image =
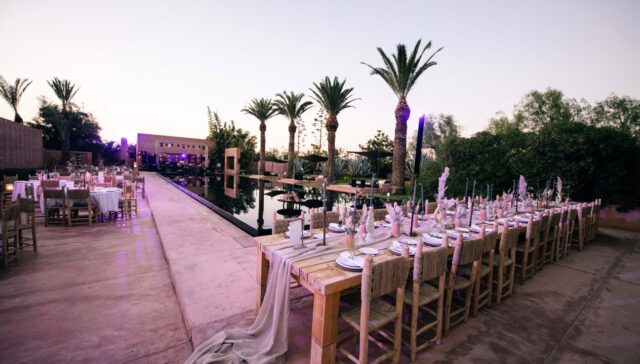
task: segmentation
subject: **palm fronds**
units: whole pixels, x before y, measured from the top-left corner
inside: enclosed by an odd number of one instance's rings
[[[260,121],[263,122],[267,120],[277,114],[278,114],[278,110],[275,107],[274,103],[271,99],[263,98],[257,99],[255,98],[250,101],[251,102],[240,111],[253,116]]]
[[[300,93],[283,91],[283,93],[276,94],[276,100],[274,100],[274,106],[277,111],[277,113],[286,117],[290,120],[295,120],[301,117],[303,113],[307,111],[312,105],[312,101],[303,101],[304,93]]]
[[[62,104],[62,110],[65,111],[71,106],[73,106],[72,100],[78,91],[79,89],[76,85],[67,80],[61,80],[55,76],[54,79],[50,81],[47,81],[49,85],[52,89]]]
[[[17,78],[13,85],[9,84],[1,75],[0,78],[0,94],[7,103],[11,106],[15,113],[15,122],[22,123],[22,119],[18,113],[18,105],[23,94],[32,82],[26,79]]]
[[[384,63],[384,67],[376,67],[364,62],[360,62],[371,69],[370,75],[379,75],[390,87],[395,94],[400,98],[405,98],[425,70],[437,64],[435,61],[432,61],[433,57],[443,49],[443,46],[433,53],[423,62],[422,59],[427,49],[431,48],[432,44],[430,40],[421,50],[421,40],[418,41],[408,57],[405,44],[397,44],[396,53],[392,55],[392,60],[379,46],[377,49]]]
[[[327,76],[318,83],[313,83],[315,89],[310,89],[313,95],[310,97],[313,99],[330,115],[336,116],[343,110],[347,108],[353,107],[352,103],[358,99],[353,97],[354,88],[345,88],[346,79],[340,82],[337,76],[332,80]]]

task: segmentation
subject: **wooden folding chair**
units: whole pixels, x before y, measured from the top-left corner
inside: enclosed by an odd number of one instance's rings
[[[544,211],[540,217],[541,221],[541,232],[540,230],[538,249],[536,253],[535,270],[536,271],[542,270],[545,264],[552,260],[547,260],[547,253],[548,251],[552,252],[549,242],[550,229],[551,225],[551,215]]]
[[[572,236],[570,242],[571,247],[575,247],[578,251],[582,251],[586,242],[587,223],[588,219],[589,209],[588,204],[584,203],[578,205],[576,209],[577,213],[577,218],[574,222],[574,227],[572,230]]]
[[[45,227],[52,223],[65,224],[66,220],[66,214],[67,210],[66,206],[66,195],[64,189],[55,189],[45,188],[43,191],[43,202],[44,212],[43,210]]]
[[[96,215],[95,206],[92,206],[90,191],[87,189],[74,189],[67,191],[67,211],[68,225],[71,226],[75,223],[86,223],[90,226],[95,219]],[[86,212],[86,214],[82,214],[82,212]]]

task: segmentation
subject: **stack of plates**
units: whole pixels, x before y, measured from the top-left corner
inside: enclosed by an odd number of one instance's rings
[[[505,219],[503,218],[504,219],[499,219],[498,222],[501,225],[503,225],[508,221],[508,225],[511,227],[515,227],[517,224],[517,222],[512,220],[509,221]]]
[[[474,224],[474,225],[471,226],[470,231],[476,233],[480,233],[482,229],[480,226]],[[493,230],[493,228],[488,226],[485,227],[485,232],[492,232]]]
[[[399,237],[396,241],[395,239],[394,242],[398,242],[402,244],[406,244],[414,246],[417,245],[418,242],[414,239],[412,239],[408,237],[402,236],[403,237]]]
[[[328,225],[328,229],[331,231],[339,233],[342,233],[346,231],[346,229],[345,225],[341,225],[336,223],[331,223]]]
[[[354,270],[358,271],[363,269],[364,262],[364,258],[361,256],[353,256],[353,258],[349,252],[342,252],[336,259],[336,264],[340,267],[349,270]]]
[[[398,255],[402,255],[403,249],[404,244],[401,243],[397,241],[394,241],[389,248],[389,250],[393,253]],[[416,247],[417,246],[409,245],[409,253],[411,256],[415,255]]]
[[[438,237],[433,235],[433,234],[437,234],[442,235],[438,233],[426,233],[424,234],[423,235],[423,242],[427,245],[435,247],[438,247],[442,245],[442,236]]]

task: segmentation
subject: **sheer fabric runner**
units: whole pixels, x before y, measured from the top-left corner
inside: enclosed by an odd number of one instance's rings
[[[266,290],[264,299],[254,323],[247,329],[228,329],[215,335],[200,345],[185,363],[234,363],[284,363],[288,345],[289,296],[291,267],[294,261],[346,250],[343,243],[344,235],[334,236],[327,239],[327,246],[321,246],[318,241],[300,249],[295,249],[287,247],[272,252],[270,259],[270,267]],[[363,246],[376,243],[389,238],[391,234],[380,232],[375,242],[364,242],[358,246]]]

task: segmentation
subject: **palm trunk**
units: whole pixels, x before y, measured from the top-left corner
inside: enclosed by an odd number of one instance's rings
[[[61,157],[60,164],[66,163],[70,158],[70,134],[69,121],[68,114],[66,110],[63,105],[63,113],[62,111],[64,121],[62,127],[65,129],[60,131],[61,133]]]
[[[294,166],[293,162],[295,154],[295,139],[296,127],[295,122],[291,118],[289,126],[289,136],[288,157],[286,175],[287,178],[294,178]]]
[[[337,117],[333,115],[329,115],[325,125],[327,130],[328,152],[328,157],[327,164],[328,174],[327,178],[329,183],[333,183],[335,180],[335,134],[339,125],[338,122]]]
[[[259,158],[258,171],[258,175],[262,175],[264,174],[265,166],[265,148],[266,140],[265,135],[266,129],[266,125],[264,121],[261,121],[260,126],[260,143]]]
[[[23,124],[23,120],[22,118],[16,110],[15,113],[14,122],[21,124]]]
[[[404,194],[405,192],[404,180],[406,160],[406,146],[407,124],[410,114],[410,109],[405,98],[400,98],[395,111],[396,125],[395,129],[394,144],[392,162],[392,179],[391,183],[392,193],[397,194]]]

